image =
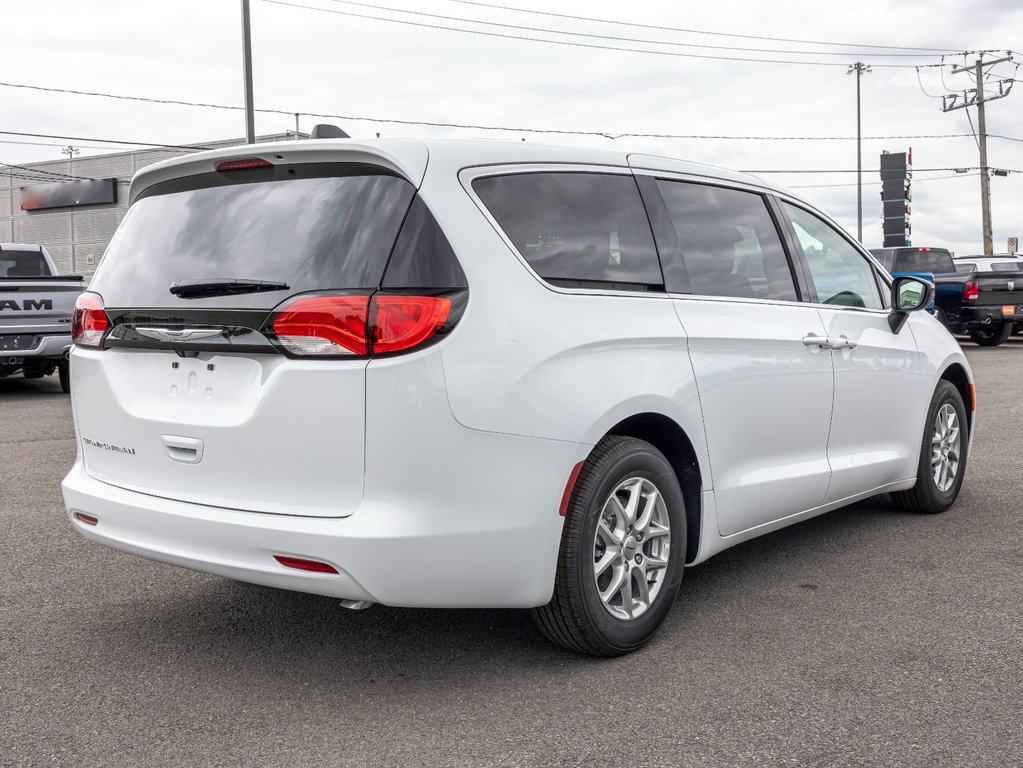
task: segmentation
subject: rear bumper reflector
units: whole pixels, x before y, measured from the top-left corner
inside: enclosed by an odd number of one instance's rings
[[[283,566],[294,569],[318,573],[334,574],[337,575],[338,571],[332,566],[323,562],[301,558],[279,555],[274,555],[274,559]]]
[[[96,526],[100,520],[97,517],[77,511],[73,513],[75,519],[84,524],[92,526]]]
[[[567,512],[567,508],[569,503],[579,474],[583,466],[583,462],[579,462],[573,468],[568,478],[561,502],[559,512],[560,516],[564,517]]]

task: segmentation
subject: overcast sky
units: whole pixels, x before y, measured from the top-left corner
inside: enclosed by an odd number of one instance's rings
[[[860,0],[842,3],[738,0],[712,2],[483,0],[486,4],[643,24],[651,27],[591,22],[446,0],[367,0],[367,4],[320,0],[287,0],[291,5],[251,0],[256,107],[294,112],[522,128],[693,135],[855,137],[855,78],[845,70],[856,59],[875,66],[862,80],[863,136],[967,134],[960,138],[872,139],[863,141],[865,245],[881,245],[878,155],[913,148],[913,244],[944,245],[964,254],[981,251],[979,156],[966,111],[976,123],[976,109],[942,113],[940,94],[973,86],[969,75],[951,73],[964,56],[945,55],[945,67],[914,68],[941,63],[942,53],[865,47],[915,46],[946,51],[1023,49],[1023,3],[1019,0]],[[50,0],[44,3],[6,4],[0,82],[237,106],[243,104],[239,0],[102,0]],[[0,130],[165,144],[211,141],[245,134],[242,111],[138,102],[0,86]],[[740,169],[855,170],[856,141],[608,138],[446,128],[349,119],[334,120],[353,136],[480,136],[615,147],[678,157]],[[1005,251],[1007,236],[1023,234],[1023,90],[1022,86],[1005,98],[988,103],[987,131],[1020,140],[989,139],[989,165],[1018,171],[991,181],[995,251]],[[856,234],[855,173],[763,173],[821,206]],[[83,155],[104,153],[97,142],[0,135],[0,162],[15,163],[61,158],[60,147],[72,143]],[[357,14],[501,34],[685,54],[827,62],[840,66],[732,61],[549,44],[401,24],[343,14]],[[294,129],[294,116],[257,113],[257,134]],[[669,45],[560,35],[499,26],[510,25],[673,43]],[[822,45],[671,31],[667,28],[829,43]],[[1016,73],[1016,61],[996,66],[988,85]],[[385,10],[381,7],[491,22],[487,25]],[[782,50],[787,53],[692,47],[697,45]],[[972,168],[967,176],[924,168]],[[325,120],[302,116],[301,130]]]

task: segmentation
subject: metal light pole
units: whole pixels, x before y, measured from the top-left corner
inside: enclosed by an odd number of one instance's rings
[[[246,142],[250,144],[255,143],[252,67],[249,0],[241,0],[242,14],[244,87],[246,132]]]
[[[871,71],[870,66],[857,61],[847,69],[847,74],[856,73],[856,103],[857,125],[857,208],[858,212],[857,227],[857,238],[861,245],[863,240],[862,229],[862,158],[861,135],[861,95],[860,80],[863,74]]]

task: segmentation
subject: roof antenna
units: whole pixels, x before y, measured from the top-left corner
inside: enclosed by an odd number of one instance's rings
[[[310,139],[343,138],[350,138],[350,136],[338,126],[331,124],[316,124],[313,128],[310,134]]]

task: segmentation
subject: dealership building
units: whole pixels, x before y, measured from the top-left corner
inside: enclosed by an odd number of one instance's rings
[[[226,147],[245,143],[240,139],[198,143],[190,147],[163,147],[10,166],[0,164],[0,242],[42,244],[51,255],[61,273],[91,276],[128,207],[128,185],[135,172],[158,161],[191,153],[200,148]],[[308,136],[290,132],[257,137],[258,142],[292,140]]]

